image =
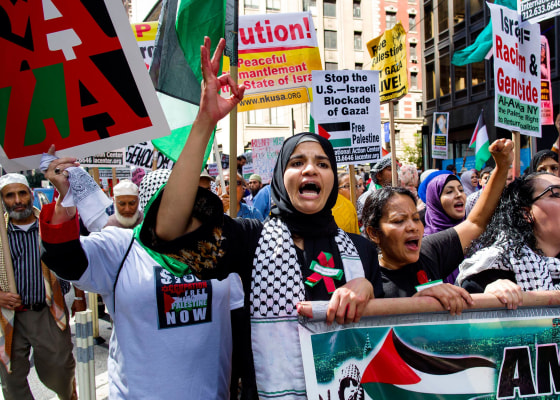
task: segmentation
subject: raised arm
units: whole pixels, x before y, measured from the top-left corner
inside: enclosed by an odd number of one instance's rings
[[[478,200],[466,220],[454,227],[460,239],[463,250],[465,252],[472,241],[482,234],[490,220],[498,204],[506,182],[508,170],[513,160],[513,144],[511,140],[507,139],[498,139],[490,145],[489,149],[496,163],[496,167],[492,173],[487,185],[482,192]]]
[[[217,122],[228,114],[241,101],[245,89],[243,85],[237,86],[229,74],[218,76],[222,53],[225,47],[225,40],[221,39],[212,58],[210,58],[210,40],[207,36],[201,49],[201,65],[203,78],[200,105],[199,110],[186,143],[173,169],[163,194],[161,203],[157,214],[156,233],[162,240],[171,240],[197,228],[198,224],[192,217],[192,212],[198,187],[198,183],[203,161],[203,156],[212,132]],[[228,99],[220,96],[219,91],[221,86],[229,86],[232,94]]]

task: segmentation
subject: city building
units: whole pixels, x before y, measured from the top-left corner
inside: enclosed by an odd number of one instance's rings
[[[450,1],[430,0],[421,0],[421,41],[424,45],[423,50],[424,103],[425,117],[423,129],[424,159],[430,160],[430,141],[434,112],[449,112],[449,158],[458,158],[475,153],[471,150],[466,154],[468,143],[471,138],[480,112],[484,109],[487,128],[490,140],[507,137],[512,138],[509,131],[495,127],[493,63],[492,59],[464,66],[455,66],[450,63],[454,52],[471,45],[490,21],[490,12],[484,0],[454,0]],[[551,60],[552,94],[555,117],[558,112],[559,94],[560,88],[558,50],[559,18],[540,22],[541,33],[548,38]],[[536,150],[549,148],[559,135],[553,125],[542,126],[542,139],[536,140]],[[521,147],[528,145],[527,136],[522,135]]]

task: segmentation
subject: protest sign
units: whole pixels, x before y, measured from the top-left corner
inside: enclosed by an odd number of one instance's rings
[[[273,175],[273,172],[276,161],[281,148],[284,141],[284,137],[277,137],[273,138],[255,139],[251,140],[253,162],[254,170],[256,174],[260,175],[262,179],[262,183],[270,183]]]
[[[550,66],[550,53],[547,37],[541,34],[541,44],[540,51],[541,49],[540,58],[541,62],[540,66],[541,88],[541,125],[554,125],[553,106],[551,89]]]
[[[476,399],[543,398],[560,393],[560,375],[557,345],[560,335],[559,307],[528,307],[516,310],[499,309],[463,311],[462,316],[451,316],[447,313],[434,313],[365,317],[357,324],[328,326],[323,322],[300,321],[299,329],[308,399],[338,399],[338,393],[343,393],[345,398],[376,399]],[[346,397],[350,393],[355,393],[356,397]]]
[[[246,87],[244,98],[238,105],[238,111],[244,111],[309,102],[311,98],[310,92],[311,84],[311,71],[322,69],[316,34],[311,13],[307,12],[300,13],[285,13],[258,15],[244,15],[239,17],[238,66],[238,81]],[[223,67],[224,71],[229,70],[229,59],[224,57]]]
[[[379,80],[379,95],[382,104],[390,100],[397,100],[408,93],[408,78],[406,48],[406,33],[400,21],[391,29],[386,31],[380,36],[367,42],[367,48],[372,59],[372,65],[370,69],[380,71]]]
[[[533,23],[545,20],[546,19],[550,19],[560,14],[560,0],[517,0],[517,8],[521,16],[521,21],[529,21]]]
[[[215,177],[219,175],[219,172],[217,163],[209,163],[208,166],[208,172],[211,176]]]
[[[81,159],[78,159],[78,161],[82,167],[106,167],[110,168],[115,167],[124,167],[125,165],[124,161],[125,157],[125,153],[124,149],[120,150],[107,152],[92,156],[87,156]]]
[[[59,2],[32,0],[1,6],[6,22],[0,40],[1,61],[0,66],[0,161],[8,171],[38,168],[41,153],[46,151],[54,143],[59,153],[79,157],[95,154],[151,138],[169,134],[169,130],[132,33],[125,11],[120,3],[107,0],[93,4],[81,2]]]
[[[449,112],[435,112],[433,115],[432,145],[432,157],[439,159],[448,159],[448,138],[449,116]]]
[[[540,71],[540,25],[520,21],[519,14],[514,10],[487,2],[491,12],[493,33],[495,97],[495,126],[532,136],[541,137],[541,124],[540,113],[541,97],[540,90],[541,86]]]
[[[148,70],[152,62],[156,35],[158,26],[158,22],[145,22],[143,23],[137,23],[131,25],[135,36],[143,59]]]
[[[312,113],[315,123],[315,132],[328,139],[334,147],[336,158],[338,164],[359,164],[377,161],[381,158],[381,133],[379,95],[378,87],[379,79],[379,72],[362,70],[356,71],[345,70],[341,71],[313,71],[314,99],[312,105]]]
[[[130,168],[115,168],[115,175],[117,179],[118,180],[131,179],[132,177],[132,173]],[[113,169],[111,168],[99,168],[99,178],[102,179],[112,179],[113,177]]]
[[[133,167],[140,167],[151,171],[153,167],[153,162],[154,148],[151,142],[143,142],[134,145],[128,146],[126,150],[126,165]],[[174,162],[160,152],[157,152],[157,158],[156,169],[173,169]]]

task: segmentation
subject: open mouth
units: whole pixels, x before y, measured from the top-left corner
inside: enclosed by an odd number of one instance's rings
[[[420,239],[413,239],[411,240],[405,241],[405,245],[407,249],[414,251],[417,251],[419,248]]]
[[[464,207],[464,203],[462,202],[458,202],[460,203],[456,203],[454,206],[455,209],[462,210]]]
[[[317,184],[312,182],[307,182],[309,183],[304,183],[300,186],[299,191],[300,194],[305,195],[318,195],[321,189],[320,188]]]

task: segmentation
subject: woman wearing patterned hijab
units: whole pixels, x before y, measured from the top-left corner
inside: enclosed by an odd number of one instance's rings
[[[227,101],[219,96],[218,91],[222,78],[216,78],[208,53],[209,43],[205,43],[202,52],[204,82],[199,112],[187,142],[174,168],[163,194],[154,201],[144,224],[147,241],[153,247],[192,266],[201,277],[221,277],[231,272],[238,272],[242,278],[246,296],[246,304],[252,323],[251,335],[258,393],[261,397],[292,398],[305,394],[305,382],[297,326],[297,304],[304,300],[330,300],[328,318],[341,323],[359,320],[363,308],[374,292],[372,282],[376,285],[376,294],[381,294],[375,249],[364,237],[345,233],[336,226],[331,211],[337,196],[336,159],[329,141],[319,136],[307,133],[298,134],[286,140],[279,154],[271,185],[272,198],[276,206],[264,224],[257,220],[235,219],[223,215],[222,207],[209,200],[204,213],[196,212],[194,205],[199,194],[193,186],[202,165],[204,151],[218,118],[214,110],[229,108]],[[243,95],[240,87],[234,94]]]

